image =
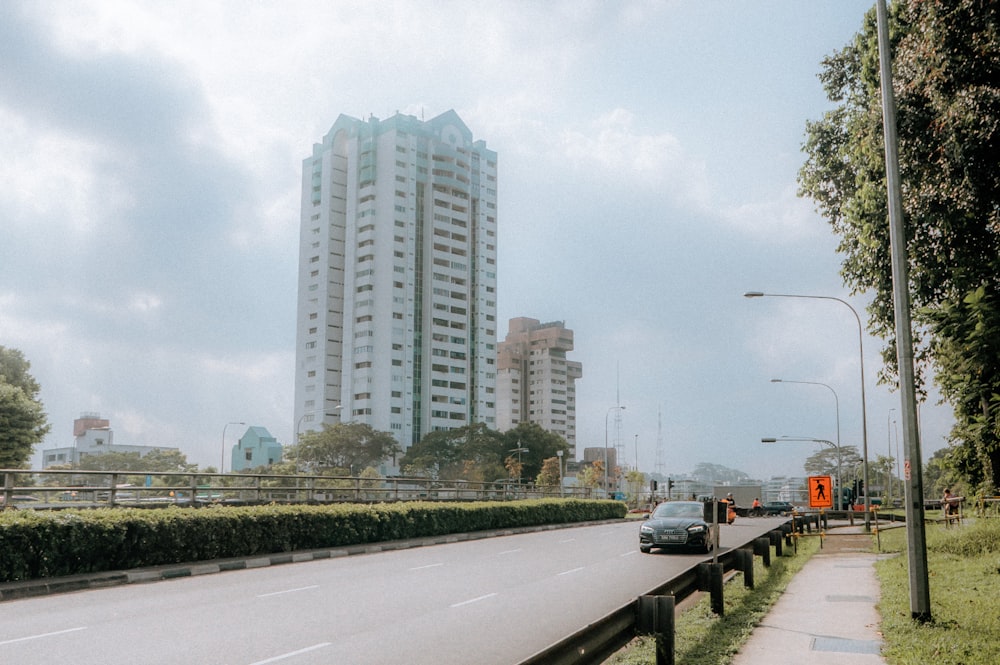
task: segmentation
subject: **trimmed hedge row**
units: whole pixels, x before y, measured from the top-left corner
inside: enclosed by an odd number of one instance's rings
[[[246,507],[212,506],[196,509],[187,508],[139,509],[120,508],[50,512],[22,510],[0,512],[0,582],[6,582],[300,550],[335,547],[465,532],[623,518],[627,512],[624,503],[611,501],[546,499],[512,502],[483,502],[452,504],[421,502],[365,505],[343,504],[321,506],[285,505]]]

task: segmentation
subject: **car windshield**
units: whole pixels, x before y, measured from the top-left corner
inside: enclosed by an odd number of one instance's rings
[[[667,502],[659,505],[654,511],[652,518],[659,518],[684,517],[693,518],[699,518],[703,516],[703,508],[702,504],[689,502]]]

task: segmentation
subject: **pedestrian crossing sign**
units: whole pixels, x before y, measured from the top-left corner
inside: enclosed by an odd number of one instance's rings
[[[811,508],[831,508],[833,505],[833,489],[831,476],[825,475],[823,476],[809,476],[808,479],[809,504]]]

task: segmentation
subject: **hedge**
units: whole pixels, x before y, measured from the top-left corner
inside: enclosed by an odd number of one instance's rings
[[[344,504],[318,506],[278,505],[248,507],[212,506],[197,509],[176,507],[158,509],[104,508],[89,510],[45,511],[21,510],[0,512],[0,582],[6,582],[218,559],[343,546],[487,530],[624,518],[626,505],[612,501],[543,499],[512,502],[483,502],[448,504],[417,502],[366,505]]]

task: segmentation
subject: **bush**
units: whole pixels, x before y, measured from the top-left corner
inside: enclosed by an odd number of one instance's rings
[[[319,548],[338,547],[476,531],[623,518],[627,509],[621,502],[543,499],[530,501],[445,504],[422,502],[364,505],[226,507],[141,509],[113,508],[53,512],[33,511],[0,511],[0,583],[13,581]]]

